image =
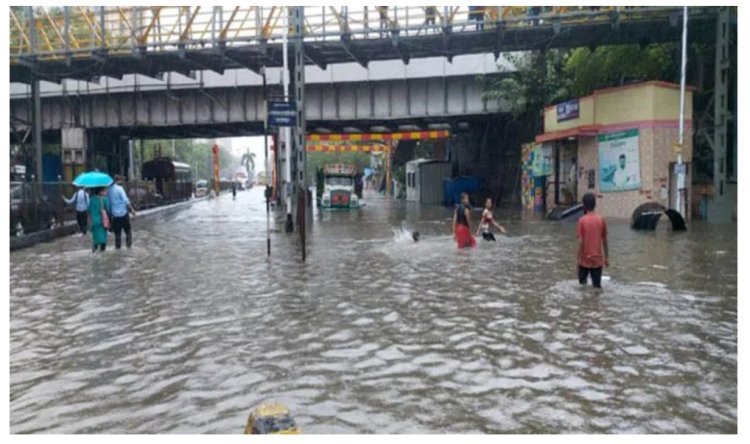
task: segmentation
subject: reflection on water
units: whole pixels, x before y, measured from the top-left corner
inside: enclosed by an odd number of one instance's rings
[[[360,211],[316,214],[307,263],[301,264],[295,240],[274,232],[272,259],[265,257],[265,212],[261,190],[254,190],[201,203],[136,227],[133,250],[91,255],[87,238],[72,237],[10,254],[10,424],[12,432],[97,433],[241,433],[250,408],[272,399],[288,406],[306,433],[509,432],[737,432],[737,241],[735,228],[693,224],[688,233],[634,233],[623,223],[610,222],[611,265],[602,292],[578,286],[574,273],[575,228],[573,224],[503,220],[511,235],[469,251],[457,251],[449,233],[451,211],[373,198]],[[421,231],[420,243],[410,241],[411,230]]]

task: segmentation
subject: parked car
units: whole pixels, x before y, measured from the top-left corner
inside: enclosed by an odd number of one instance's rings
[[[208,184],[209,185],[207,180],[199,180],[196,182],[195,189],[195,197],[202,197],[207,195],[209,190]]]

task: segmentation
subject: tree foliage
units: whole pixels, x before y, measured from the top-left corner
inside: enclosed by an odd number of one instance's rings
[[[535,51],[505,55],[512,68],[500,68],[499,75],[485,76],[479,79],[484,85],[484,100],[499,100],[508,104],[513,115],[517,119],[528,118],[530,114],[537,114],[542,107],[549,103],[565,99],[569,94],[566,80],[563,76],[563,69],[567,55],[565,51],[553,50],[547,52]]]
[[[562,73],[564,77],[568,94],[573,97],[577,97],[589,94],[596,89],[642,81],[652,80],[679,81],[679,45],[671,43],[655,44],[641,47],[637,45],[600,46],[592,50],[588,48],[577,48],[571,51],[566,57]]]
[[[479,78],[483,85],[485,100],[501,100],[509,105],[510,113],[515,123],[514,130],[519,132],[523,140],[530,140],[542,131],[543,108],[565,100],[590,94],[597,89],[650,80],[659,80],[677,83],[680,79],[681,43],[659,43],[646,45],[622,45],[600,46],[593,49],[586,47],[564,50],[534,51],[505,55],[513,68],[507,69],[500,67],[497,74]],[[694,94],[694,128],[699,135],[702,128],[709,130],[713,124],[711,106],[713,76],[715,25],[695,24],[689,31],[687,83],[697,88]],[[693,160],[696,166],[695,177],[708,177],[712,175],[712,152],[704,137],[695,137]]]

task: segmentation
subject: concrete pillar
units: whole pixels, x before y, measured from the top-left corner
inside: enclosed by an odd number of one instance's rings
[[[71,181],[79,174],[86,170],[87,160],[87,134],[84,128],[66,128],[61,131],[61,141],[63,156],[62,162],[63,164],[63,175],[66,181]]]
[[[137,178],[135,170],[135,162],[134,158],[135,152],[135,140],[131,138],[128,141],[128,177],[130,181],[134,181]]]

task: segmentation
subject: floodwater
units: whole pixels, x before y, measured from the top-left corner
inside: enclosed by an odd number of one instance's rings
[[[134,232],[134,249],[91,254],[88,238],[71,237],[10,254],[10,430],[15,433],[242,433],[249,411],[260,403],[277,400],[287,406],[305,433],[574,433],[737,433],[737,227],[692,224],[688,233],[633,233],[626,224],[610,221],[611,264],[602,292],[578,286],[574,276],[575,224],[499,218],[510,234],[470,251],[457,251],[449,234],[450,210],[370,197],[361,211],[316,214],[309,239],[308,261],[302,264],[297,244],[282,232],[272,233],[273,253],[269,261],[265,252],[265,211],[260,189],[195,204],[142,223]],[[408,230],[419,229],[423,241],[410,242]]]

